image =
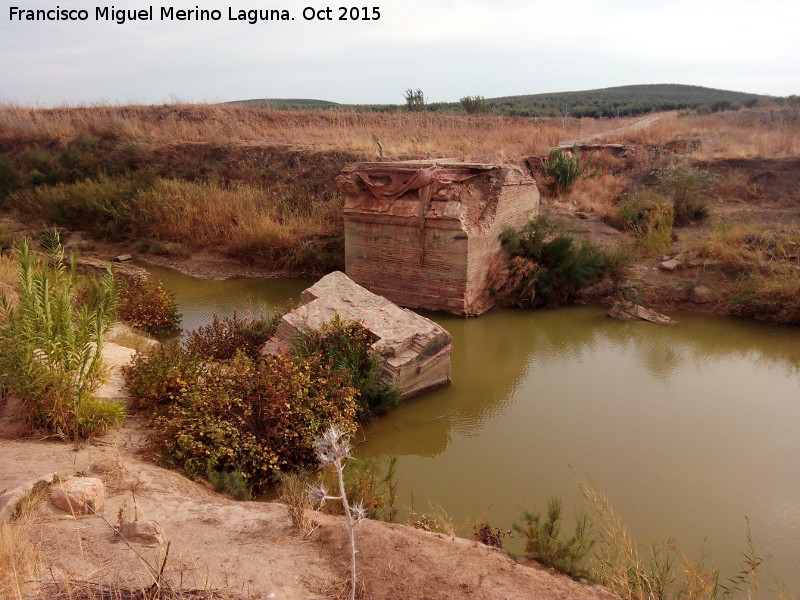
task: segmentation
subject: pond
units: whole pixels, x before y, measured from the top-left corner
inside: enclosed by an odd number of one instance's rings
[[[800,334],[800,330],[719,317],[690,314],[671,315],[680,323],[673,327],[611,320],[599,307],[572,307],[547,311],[496,310],[474,320],[427,313],[453,334],[453,385],[416,397],[367,426],[355,449],[359,458],[398,456],[399,502],[402,512],[428,513],[438,505],[451,517],[460,534],[468,537],[477,519],[487,520],[494,526],[509,529],[525,509],[544,512],[550,496],[562,497],[569,528],[576,512],[591,509],[579,491],[578,480],[592,480],[639,542],[673,540],[690,558],[699,558],[703,549],[726,578],[739,569],[749,519],[756,548],[768,568],[795,593],[800,589]],[[250,315],[297,298],[310,281],[233,280],[222,282],[201,281],[171,271],[147,267],[175,293],[188,330],[209,321],[213,313]],[[519,552],[524,543],[518,537],[506,545]]]

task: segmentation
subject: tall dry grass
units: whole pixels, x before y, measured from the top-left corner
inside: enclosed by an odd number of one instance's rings
[[[10,522],[0,522],[0,598],[11,600],[19,600],[29,597],[30,593],[29,585],[24,582],[36,579],[41,570],[42,560],[40,549],[34,541],[31,532],[32,521],[30,514],[23,514]]]
[[[746,544],[737,572],[723,575],[718,569],[708,565],[702,552],[700,559],[690,559],[670,541],[639,543],[635,542],[605,496],[589,481],[581,481],[579,485],[582,493],[594,509],[595,521],[601,533],[589,571],[598,582],[610,588],[621,597],[630,600],[732,600],[736,598],[759,599],[761,592],[766,591],[781,599],[793,598],[783,584],[762,568],[763,559],[757,553],[747,519]]]
[[[684,142],[683,150],[693,159],[700,161],[728,158],[788,158],[800,156],[800,107],[790,106],[771,109],[747,109],[704,115],[680,115],[676,113],[666,114],[647,127],[629,129],[608,137],[607,141],[621,143],[638,144],[654,147],[666,147],[680,141]]]
[[[558,202],[562,203],[566,202],[578,210],[590,212],[604,219],[618,219],[618,203],[620,199],[631,187],[630,181],[626,176],[609,173],[603,173],[597,177],[578,180],[571,190],[559,197]]]
[[[487,115],[473,116],[402,112],[371,113],[350,110],[334,111],[294,111],[224,105],[187,104],[157,106],[116,106],[108,105],[45,109],[0,105],[0,129],[4,143],[12,145],[48,140],[65,141],[89,134],[105,139],[122,140],[141,140],[156,144],[183,142],[231,143],[238,142],[281,144],[322,149],[333,148],[374,156],[378,154],[378,140],[383,146],[385,155],[395,157],[417,156],[450,157],[468,160],[511,160],[530,155],[542,155],[564,138],[603,126],[594,120],[508,117]]]

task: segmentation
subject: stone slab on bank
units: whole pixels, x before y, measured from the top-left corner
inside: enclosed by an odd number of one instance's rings
[[[434,322],[373,293],[354,282],[345,274],[337,271],[327,275],[302,293],[299,306],[282,317],[274,335],[264,346],[263,354],[272,355],[289,353],[298,334],[304,330],[316,330],[337,316],[345,320],[359,322],[378,339],[370,347],[382,364],[382,381],[399,388],[403,399],[449,383],[451,379],[451,334]]]

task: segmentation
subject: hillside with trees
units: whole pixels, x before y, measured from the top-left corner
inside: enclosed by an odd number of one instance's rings
[[[416,112],[424,111],[429,112],[461,114],[491,113],[500,115],[537,117],[566,115],[576,117],[613,117],[632,116],[654,112],[674,110],[695,110],[700,114],[704,114],[765,104],[779,104],[787,102],[797,102],[797,97],[781,98],[741,92],[678,84],[647,84],[622,86],[590,90],[485,98],[481,96],[465,96],[457,102],[427,102],[422,89],[407,89],[404,94],[405,104],[362,104],[350,105],[320,100],[300,99],[259,99],[229,102],[239,105],[294,109],[341,109],[374,112],[383,112],[404,109]]]

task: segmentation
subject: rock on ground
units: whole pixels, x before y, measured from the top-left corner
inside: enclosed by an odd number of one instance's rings
[[[54,506],[68,513],[76,516],[97,513],[102,513],[105,502],[104,484],[100,479],[92,477],[69,477],[55,481],[51,486],[49,495],[50,501]]]
[[[674,320],[667,316],[642,306],[627,302],[617,302],[607,314],[609,316],[619,320],[642,320],[662,325],[672,325],[677,323]]]

